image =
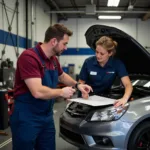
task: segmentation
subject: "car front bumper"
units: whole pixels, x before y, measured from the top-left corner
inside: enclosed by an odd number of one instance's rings
[[[129,130],[132,125],[132,123],[122,122],[121,120],[105,122],[88,122],[86,121],[82,118],[73,117],[69,114],[66,112],[65,112],[61,115],[60,120],[60,135],[63,139],[72,144],[83,149],[88,150],[125,150],[127,146],[126,147],[125,142],[126,136]]]

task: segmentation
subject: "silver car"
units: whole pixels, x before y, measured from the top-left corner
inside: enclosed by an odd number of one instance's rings
[[[115,56],[123,61],[129,74],[133,87],[133,92],[128,102],[124,108],[122,107],[114,108],[113,105],[109,105],[100,107],[94,107],[87,105],[79,103],[73,102],[68,105],[63,113],[60,118],[60,135],[63,139],[72,144],[82,149],[89,150],[150,150],[150,67],[149,69],[150,61],[150,54],[133,38],[127,34],[117,28],[100,25],[93,25],[86,31],[85,35],[87,43],[94,51],[95,49],[95,43],[98,39],[100,37],[104,35],[110,36],[118,42],[117,52]],[[116,99],[121,98],[124,92],[124,88],[120,82],[117,78],[111,89],[110,93],[101,96]]]

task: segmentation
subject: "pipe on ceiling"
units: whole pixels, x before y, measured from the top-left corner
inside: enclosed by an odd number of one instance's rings
[[[47,11],[45,10],[46,13],[85,13],[85,11]]]
[[[111,13],[118,14],[116,13],[125,14],[123,13],[128,14],[141,14],[150,13],[150,11],[95,11],[95,13],[104,13],[102,14],[106,13],[110,13],[113,14]],[[68,13],[72,14],[70,13],[74,14],[75,13],[79,13],[86,14],[86,12],[84,11],[44,11],[47,13],[66,13],[70,14]]]
[[[66,19],[67,21],[67,17],[62,13],[61,12],[59,7],[55,1],[53,0],[49,0],[53,5],[56,9],[59,14],[61,14],[61,15],[65,21]]]

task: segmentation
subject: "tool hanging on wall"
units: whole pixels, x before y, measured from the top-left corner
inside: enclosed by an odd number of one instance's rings
[[[5,39],[5,43],[4,41],[5,44],[1,54],[1,60],[2,60],[5,53],[5,50],[7,45],[8,37],[10,36],[12,42],[15,52],[17,59],[19,55],[19,50],[18,49],[19,45],[18,32],[18,28],[17,31],[17,43],[15,44],[14,39],[13,38],[11,30],[12,32],[12,25],[14,18],[15,14],[17,14],[17,28],[18,26],[18,12],[19,14],[18,9],[19,4],[18,0],[16,0],[15,7],[11,21],[9,21],[8,14],[6,8],[6,6],[4,0],[2,0],[2,4],[5,11],[6,16],[8,24],[8,32]],[[16,50],[16,46],[14,46],[17,45],[17,49]]]

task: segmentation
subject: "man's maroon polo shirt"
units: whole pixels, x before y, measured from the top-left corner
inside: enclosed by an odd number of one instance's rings
[[[25,79],[32,78],[42,78],[44,74],[44,67],[43,69],[41,61],[39,57],[36,53],[32,48],[25,50],[20,56],[18,59],[17,63],[17,67],[15,79],[14,96],[16,97],[18,95],[28,92],[29,90],[26,85],[24,81]],[[55,69],[54,62],[55,60],[57,67],[59,76],[63,73],[62,68],[61,68],[59,63],[57,57],[53,56],[49,59],[44,53],[40,46],[43,43],[37,43],[39,44],[35,47],[38,49],[39,53],[44,61],[47,69],[53,70]]]

